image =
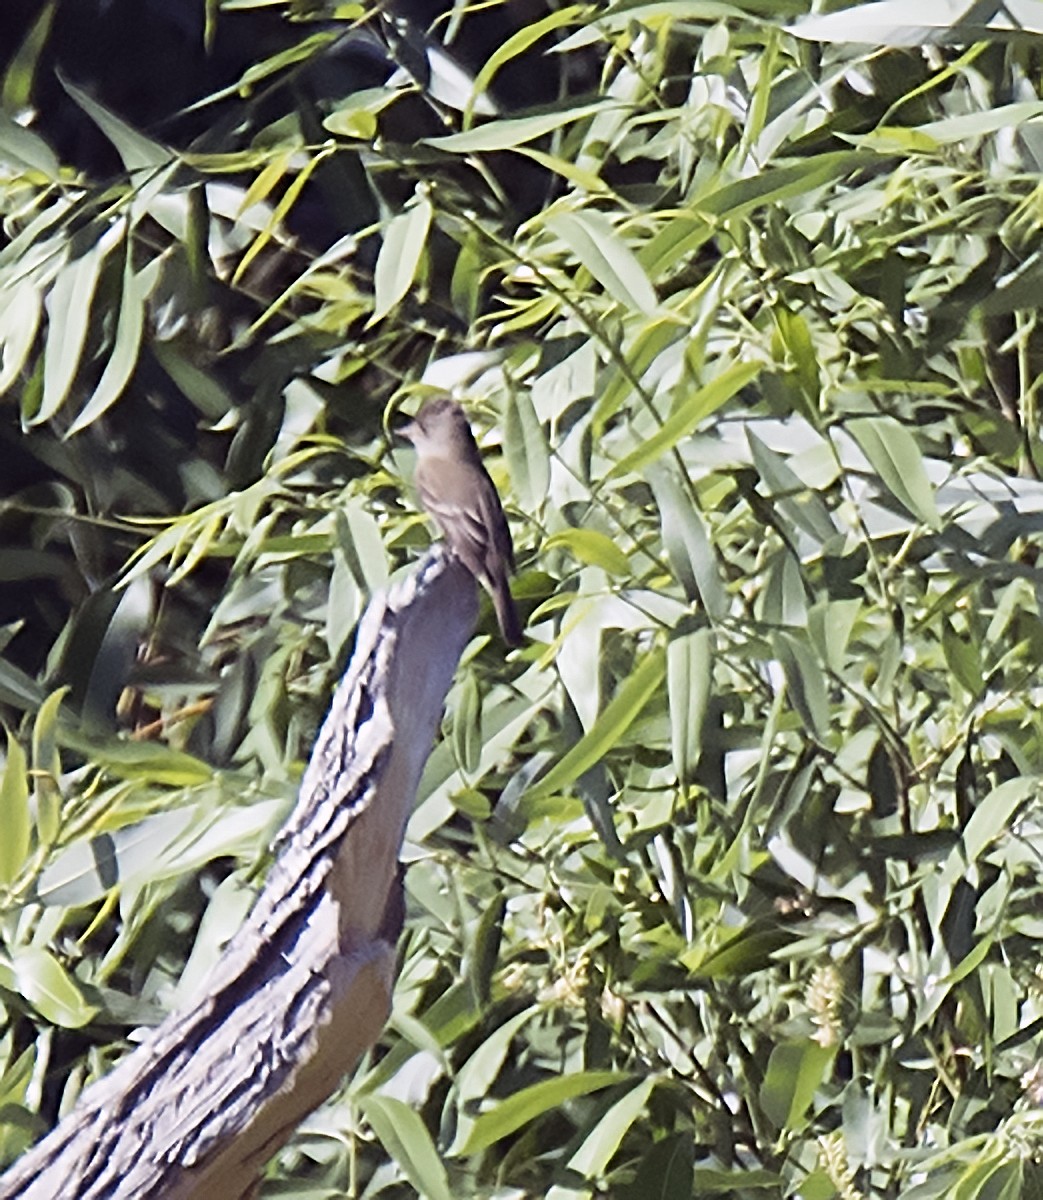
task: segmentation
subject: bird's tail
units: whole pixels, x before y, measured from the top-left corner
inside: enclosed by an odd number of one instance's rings
[[[524,639],[520,619],[506,577],[502,574],[488,580],[489,590],[503,639],[508,646],[515,647],[522,645]]]

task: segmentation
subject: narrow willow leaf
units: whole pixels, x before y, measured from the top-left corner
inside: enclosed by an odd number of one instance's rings
[[[250,184],[238,206],[239,216],[255,205],[264,201],[288,170],[295,154],[299,153],[301,148],[295,144],[281,149],[267,162]]]
[[[1039,785],[1037,780],[1030,778],[1015,778],[1000,784],[984,797],[972,814],[963,833],[962,848],[967,864],[976,862],[990,845],[1009,829],[1013,815],[1028,797],[1036,793]]]
[[[544,225],[561,240],[604,289],[625,308],[649,313],[655,309],[657,302],[655,291],[640,262],[603,215],[591,210],[574,212],[556,212],[547,217]]]
[[[362,1112],[385,1148],[419,1195],[428,1200],[452,1200],[447,1173],[424,1122],[414,1108],[400,1100],[377,1094],[369,1094],[361,1100]]]
[[[513,147],[514,152],[536,162],[546,170],[559,175],[583,190],[595,194],[611,194],[611,190],[590,167],[583,166],[529,146]]]
[[[158,279],[161,260],[155,259],[139,272],[134,272],[128,247],[117,328],[111,354],[93,394],[70,427],[65,436],[69,437],[87,427],[118,400],[130,379],[137,361],[143,332],[146,300]]]
[[[844,426],[854,438],[887,489],[911,514],[936,531],[942,526],[932,487],[926,473],[921,452],[914,438],[905,427],[891,417],[870,417],[851,420]]]
[[[500,893],[488,901],[479,918],[466,960],[466,976],[474,992],[476,1004],[488,1005],[491,994],[491,981],[497,964],[503,933],[503,922],[506,911],[506,897]]]
[[[667,648],[667,678],[670,715],[672,757],[678,780],[682,786],[689,784],[700,754],[703,724],[711,688],[713,644],[711,630],[701,629],[670,638]]]
[[[570,5],[539,20],[526,23],[490,54],[474,80],[472,92],[465,109],[463,123],[465,131],[471,128],[475,105],[488,89],[497,72],[508,62],[522,54],[536,42],[550,33],[573,22],[586,12],[585,5]]]
[[[128,171],[132,173],[139,171],[155,171],[170,163],[174,156],[167,147],[148,138],[119,118],[110,110],[66,79],[61,78],[62,85],[75,102],[91,119],[112,143]]]
[[[960,634],[948,619],[943,619],[941,625],[943,653],[947,667],[955,679],[973,696],[979,696],[984,685],[984,678],[980,648],[972,638]]]
[[[127,224],[121,220],[113,223],[83,254],[69,262],[60,272],[47,298],[48,328],[44,357],[43,398],[39,411],[26,423],[31,426],[51,419],[62,405],[73,382],[82,354],[88,331],[93,296],[104,261],[109,253],[123,238]]]
[[[174,341],[163,342],[153,339],[149,348],[151,353],[185,396],[205,418],[211,421],[217,421],[236,408],[235,400],[211,371],[204,370],[189,359]]]
[[[371,142],[379,130],[378,115],[403,94],[403,89],[396,87],[375,87],[363,89],[344,97],[337,109],[323,120],[323,127],[339,136]]]
[[[752,1194],[755,1190],[767,1192],[766,1200],[772,1200],[775,1195],[782,1192],[784,1185],[782,1176],[766,1169],[730,1170],[707,1168],[695,1168],[691,1173],[692,1185],[687,1193],[683,1193],[684,1200],[691,1196],[707,1197],[720,1196],[727,1200],[732,1197]],[[837,1194],[832,1183],[827,1176],[826,1183],[829,1189],[813,1193],[809,1190],[805,1193],[807,1197],[815,1196],[831,1197]],[[810,1175],[803,1180],[802,1191],[807,1180],[814,1177]],[[679,1192],[675,1194],[680,1198],[683,1194]]]
[[[709,383],[695,392],[680,404],[655,433],[613,466],[609,473],[609,478],[628,473],[638,472],[654,462],[692,432],[696,425],[719,408],[762,372],[763,364],[751,362],[734,362]]]
[[[22,946],[12,953],[11,967],[15,982],[14,992],[21,994],[47,1021],[64,1028],[82,1028],[98,1010],[88,1003],[72,978],[50,952],[38,946]]]
[[[806,17],[788,28],[790,33],[809,40],[842,43],[864,43],[879,46],[966,45],[977,42],[1002,41],[1010,37],[1043,34],[1043,13],[1037,0],[1008,0],[1000,5],[968,5],[947,0],[920,0],[912,7],[904,0],[883,0],[877,3],[861,4],[839,12]]]
[[[698,214],[724,219],[746,216],[756,209],[796,195],[804,195],[847,175],[859,165],[878,160],[878,156],[869,152],[853,150],[832,152],[808,157],[799,164],[770,168],[759,174],[725,184],[715,190],[708,189],[692,201],[691,206]]]
[[[824,737],[829,725],[829,710],[826,685],[823,671],[810,649],[803,641],[792,635],[780,632],[775,635],[773,642],[777,656],[782,665],[791,702],[810,732],[817,737]]]
[[[602,1175],[632,1126],[646,1116],[648,1102],[657,1082],[656,1078],[650,1076],[639,1083],[611,1106],[586,1137],[567,1165],[588,1179]]]
[[[527,1023],[542,1010],[535,1005],[521,1011],[493,1030],[479,1045],[455,1075],[454,1089],[461,1102],[457,1111],[458,1123],[453,1142],[447,1153],[449,1157],[457,1157],[466,1143],[475,1120],[469,1113],[472,1106],[468,1102],[486,1096],[497,1077],[515,1038]]]
[[[705,610],[714,620],[722,617],[728,610],[728,596],[721,575],[718,562],[701,516],[673,471],[658,466],[649,470],[648,475],[659,511],[663,538],[671,565],[689,601],[700,600]]]
[[[665,350],[672,346],[689,332],[687,327],[679,324],[675,318],[656,317],[644,325],[630,345],[626,347],[627,371],[618,369],[609,376],[609,380],[596,401],[592,419],[595,436],[600,435],[608,422],[615,414],[633,390],[633,380],[640,380]]]
[[[481,697],[476,678],[472,672],[467,672],[456,689],[456,704],[452,722],[452,736],[458,762],[466,774],[470,775],[474,773],[479,763],[482,749]]]
[[[512,389],[508,399],[505,417],[504,448],[513,488],[524,511],[534,514],[540,510],[549,493],[550,483],[550,456],[546,436],[528,392]]]
[[[794,1131],[803,1125],[805,1116],[836,1053],[835,1048],[823,1046],[810,1039],[797,1039],[776,1045],[770,1056],[760,1094],[760,1100],[766,1114],[779,1130]]]
[[[462,154],[509,149],[536,139],[615,105],[606,101],[597,102],[528,117],[496,120],[465,132],[439,137],[422,139],[424,144],[449,152]]]
[[[1043,100],[1003,105],[980,112],[974,112],[927,123],[918,127],[919,132],[927,135],[937,143],[951,143],[995,133],[1005,129],[1012,129],[1028,121],[1043,118]]]
[[[694,1167],[696,1151],[693,1138],[683,1133],[673,1133],[651,1142],[640,1156],[636,1174],[628,1187],[616,1189],[616,1200],[688,1200],[713,1194],[696,1185]]]
[[[388,226],[377,259],[374,278],[374,311],[370,320],[371,324],[383,318],[404,298],[415,280],[422,255],[425,249],[434,209],[426,196],[421,195],[414,204],[392,219]]]
[[[808,627],[810,636],[818,654],[835,673],[840,674],[845,666],[847,648],[854,625],[862,609],[862,601],[858,598],[832,601],[824,600],[812,607],[808,615]]]
[[[626,1081],[631,1078],[627,1073],[615,1071],[585,1071],[560,1076],[523,1088],[478,1117],[462,1153],[466,1155],[474,1154],[536,1119],[557,1109],[568,1100]]]
[[[541,550],[547,552],[562,548],[579,561],[601,568],[613,575],[627,575],[630,570],[629,558],[613,540],[599,531],[584,529],[568,529],[554,534],[543,542]]]
[[[827,506],[821,495],[808,488],[789,466],[785,459],[767,446],[752,430],[747,429],[747,437],[756,467],[769,493],[787,519],[821,544],[836,535],[837,531]]]
[[[30,279],[11,290],[0,313],[0,395],[6,392],[19,376],[34,344],[43,310],[43,296],[39,287]]]
[[[59,830],[61,800],[59,785],[61,774],[61,761],[57,746],[58,722],[61,705],[70,689],[66,686],[52,692],[41,705],[35,719],[32,738],[32,761],[34,780],[34,795],[36,803],[36,818],[40,842],[46,844],[53,842]]]
[[[250,264],[270,241],[289,214],[308,180],[320,163],[330,154],[331,150],[327,148],[314,155],[295,176],[288,186],[272,212],[271,216],[264,227],[250,245],[237,266],[232,280],[233,286],[240,280]]]
[[[0,158],[6,163],[27,168],[40,174],[53,181],[57,181],[60,173],[60,165],[51,147],[37,134],[14,121],[6,112],[0,111]]]
[[[7,756],[0,784],[0,843],[0,884],[9,884],[15,879],[23,865],[29,850],[31,829],[26,751],[8,730],[7,737]]]
[[[665,671],[665,650],[657,648],[648,653],[637,669],[625,682],[599,715],[590,729],[549,771],[526,792],[526,799],[531,802],[567,787],[617,745],[645,705],[660,687]]]
[[[794,365],[796,376],[812,414],[818,410],[820,393],[820,375],[816,351],[807,322],[803,316],[779,305],[774,314],[781,339]]]

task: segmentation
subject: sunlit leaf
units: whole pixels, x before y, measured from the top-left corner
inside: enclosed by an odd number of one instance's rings
[[[613,298],[623,305],[647,313],[655,309],[656,297],[654,289],[637,258],[604,217],[593,210],[552,213],[546,220],[546,227],[565,243],[579,261]]]
[[[665,652],[658,648],[646,654],[637,669],[622,685],[597,718],[593,726],[527,793],[528,802],[534,803],[540,798],[568,786],[613,748],[623,736],[660,685],[666,669]]]
[[[366,1118],[391,1156],[398,1164],[407,1178],[419,1194],[432,1200],[452,1200],[448,1177],[425,1125],[416,1111],[402,1101],[379,1095],[369,1095],[364,1100],[363,1111]]]
[[[641,445],[614,465],[611,472],[613,476],[639,471],[654,462],[692,432],[695,426],[712,414],[761,373],[762,365],[751,362],[736,362],[727,367],[708,384],[696,390],[681,403],[655,433]]]
[[[611,106],[608,102],[600,101],[570,108],[564,107],[557,111],[528,117],[495,120],[462,133],[424,139],[428,145],[452,153],[466,154],[507,149],[521,145],[593,115]]]
[[[433,215],[432,205],[425,195],[420,195],[412,205],[394,217],[388,226],[378,255],[374,279],[375,304],[371,322],[376,322],[388,314],[405,296],[415,281],[425,247]]]
[[[554,1111],[566,1101],[629,1080],[627,1073],[614,1071],[586,1071],[547,1080],[526,1087],[500,1102],[476,1119],[469,1138],[462,1150],[462,1154],[473,1154],[542,1116]]]
[[[923,465],[923,456],[912,435],[899,422],[887,417],[861,418],[847,422],[846,428],[857,442],[889,491],[915,516],[933,529],[939,529],[941,522],[932,488]]]
[[[0,779],[0,828],[4,829],[0,841],[0,884],[10,884],[22,867],[29,849],[31,826],[29,804],[28,762],[25,752],[17,740],[8,731],[6,760]]]

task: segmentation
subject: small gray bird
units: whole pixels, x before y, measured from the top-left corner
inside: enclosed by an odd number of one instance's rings
[[[490,593],[504,641],[510,646],[522,645],[523,637],[520,622],[508,584],[508,575],[515,570],[513,546],[508,525],[495,487],[486,469],[462,407],[446,396],[429,401],[415,418],[398,430],[401,436],[412,443],[418,453],[414,479],[423,505],[440,529],[451,551]]]

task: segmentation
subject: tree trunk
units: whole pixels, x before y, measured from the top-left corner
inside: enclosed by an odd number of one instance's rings
[[[135,1197],[237,1200],[254,1193],[261,1168],[306,1114],[326,1099],[380,1033],[389,1012],[404,901],[397,859],[405,826],[460,655],[472,632],[477,610],[475,583],[466,570],[436,549],[411,574],[371,602],[359,626],[355,650],[314,747],[293,814],[279,838],[276,861],[254,910],[216,965],[199,1000],[169,1018],[107,1076],[88,1088],[66,1120],[0,1178],[1,1200],[130,1200]]]

